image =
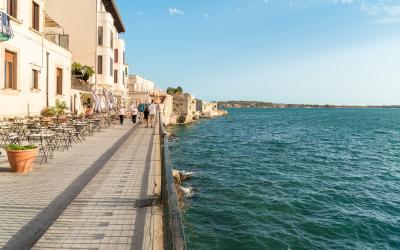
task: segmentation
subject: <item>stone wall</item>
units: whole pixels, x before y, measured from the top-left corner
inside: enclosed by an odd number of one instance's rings
[[[163,118],[163,120],[166,126],[173,124],[176,124],[177,117],[173,111],[173,97],[170,95],[166,95],[164,99],[163,103],[160,104],[160,108]]]
[[[182,95],[174,95],[173,100],[173,111],[177,118],[177,123],[189,123],[199,118],[199,112],[196,111],[196,102],[193,96],[187,93],[186,93]]]

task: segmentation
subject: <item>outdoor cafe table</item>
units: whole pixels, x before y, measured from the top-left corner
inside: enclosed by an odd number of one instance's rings
[[[80,142],[81,140],[81,138],[84,142],[85,138],[84,134],[85,128],[88,124],[86,123],[72,123],[72,127],[73,125],[76,131],[76,137]]]
[[[6,125],[0,125],[0,146],[3,146],[8,143],[8,139],[9,133],[10,133],[12,128],[10,127],[12,126]]]
[[[93,120],[87,120],[85,121],[89,124],[88,129],[89,135],[93,135],[94,126],[92,125],[96,122]]]
[[[40,143],[39,144],[39,150],[42,156],[42,159],[40,163],[40,165],[44,159],[47,163],[48,157],[53,158],[53,152],[56,146],[55,144],[56,142],[56,134],[54,133],[41,133],[39,134],[31,134],[27,135],[28,142],[32,145],[36,142]]]
[[[53,129],[55,131],[62,134],[58,134],[58,136],[62,135],[62,138],[58,138],[58,141],[64,142],[64,147],[67,149],[69,149],[69,147],[72,147],[72,142],[74,139],[75,133],[75,129],[73,128],[66,127],[60,126],[62,127],[57,127]]]

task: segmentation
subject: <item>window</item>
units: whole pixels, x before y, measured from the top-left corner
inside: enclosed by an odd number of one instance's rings
[[[118,58],[119,60],[118,56],[119,58],[118,53],[118,49],[115,49],[114,52],[114,63],[118,63]]]
[[[113,76],[113,60],[114,59],[110,58],[110,76]]]
[[[40,14],[39,9],[39,5],[35,2],[33,0],[32,11],[32,28],[38,31],[39,31],[39,16]]]
[[[63,70],[61,68],[57,68],[56,73],[56,82],[57,80],[56,85],[57,85],[56,88],[56,93],[57,95],[61,95],[63,94],[62,91],[63,83],[62,85],[63,79]]]
[[[12,89],[17,90],[17,54],[6,50],[5,53],[5,89]]]
[[[113,38],[113,33],[111,30],[110,37],[110,47],[113,48],[114,46],[113,47],[113,42],[114,36]]]
[[[13,16],[11,17],[17,18],[17,0],[7,0],[7,11],[8,15]]]
[[[126,64],[125,51],[123,51],[123,63]]]
[[[32,69],[32,76],[31,85],[31,89],[37,90],[40,87],[38,87],[39,71],[34,69]]]
[[[118,70],[114,70],[114,83],[118,83]]]
[[[99,55],[98,57],[97,72],[99,74],[103,74],[103,56]]]
[[[98,28],[98,45],[102,46],[103,44],[103,28],[104,27],[100,26]]]
[[[123,70],[122,73],[122,84],[125,85],[125,74]]]

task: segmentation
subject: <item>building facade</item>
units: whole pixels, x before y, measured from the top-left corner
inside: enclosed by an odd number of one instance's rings
[[[153,94],[154,90],[154,82],[150,80],[144,78],[138,75],[133,75],[129,76],[129,81],[128,85],[129,93],[146,93]]]
[[[93,0],[89,1],[75,0],[46,0],[46,6],[48,13],[58,18],[57,20],[70,36],[70,47],[73,57],[73,61],[83,65],[87,65],[95,69],[95,74],[88,82],[86,87],[82,86],[73,90],[75,96],[74,100],[82,100],[76,96],[81,95],[88,89],[94,88],[99,91],[104,89],[111,92],[120,102],[123,98],[127,98],[128,93],[127,88],[129,67],[126,62],[125,57],[125,41],[118,36],[126,30],[114,0]],[[73,105],[82,107],[82,103]]]
[[[45,0],[0,0],[0,9],[2,17],[1,22],[1,36],[5,35],[8,27],[12,30],[12,34],[8,39],[0,41],[0,117],[8,117],[32,115],[38,115],[43,107],[54,105],[56,100],[65,101],[70,107],[71,71],[71,62],[72,56],[68,48],[68,35],[61,36],[61,41],[56,36],[50,37],[45,34],[53,28],[50,16],[45,12]]]

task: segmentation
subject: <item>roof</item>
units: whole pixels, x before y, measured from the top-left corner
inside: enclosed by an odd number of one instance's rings
[[[117,7],[115,0],[102,0],[103,3],[107,12],[108,12],[113,16],[114,20],[114,24],[116,28],[119,33],[123,33],[127,30],[125,30],[125,26],[123,22],[122,18]]]
[[[55,20],[50,17],[49,17],[47,13],[45,13],[45,27],[51,27],[62,28]]]

